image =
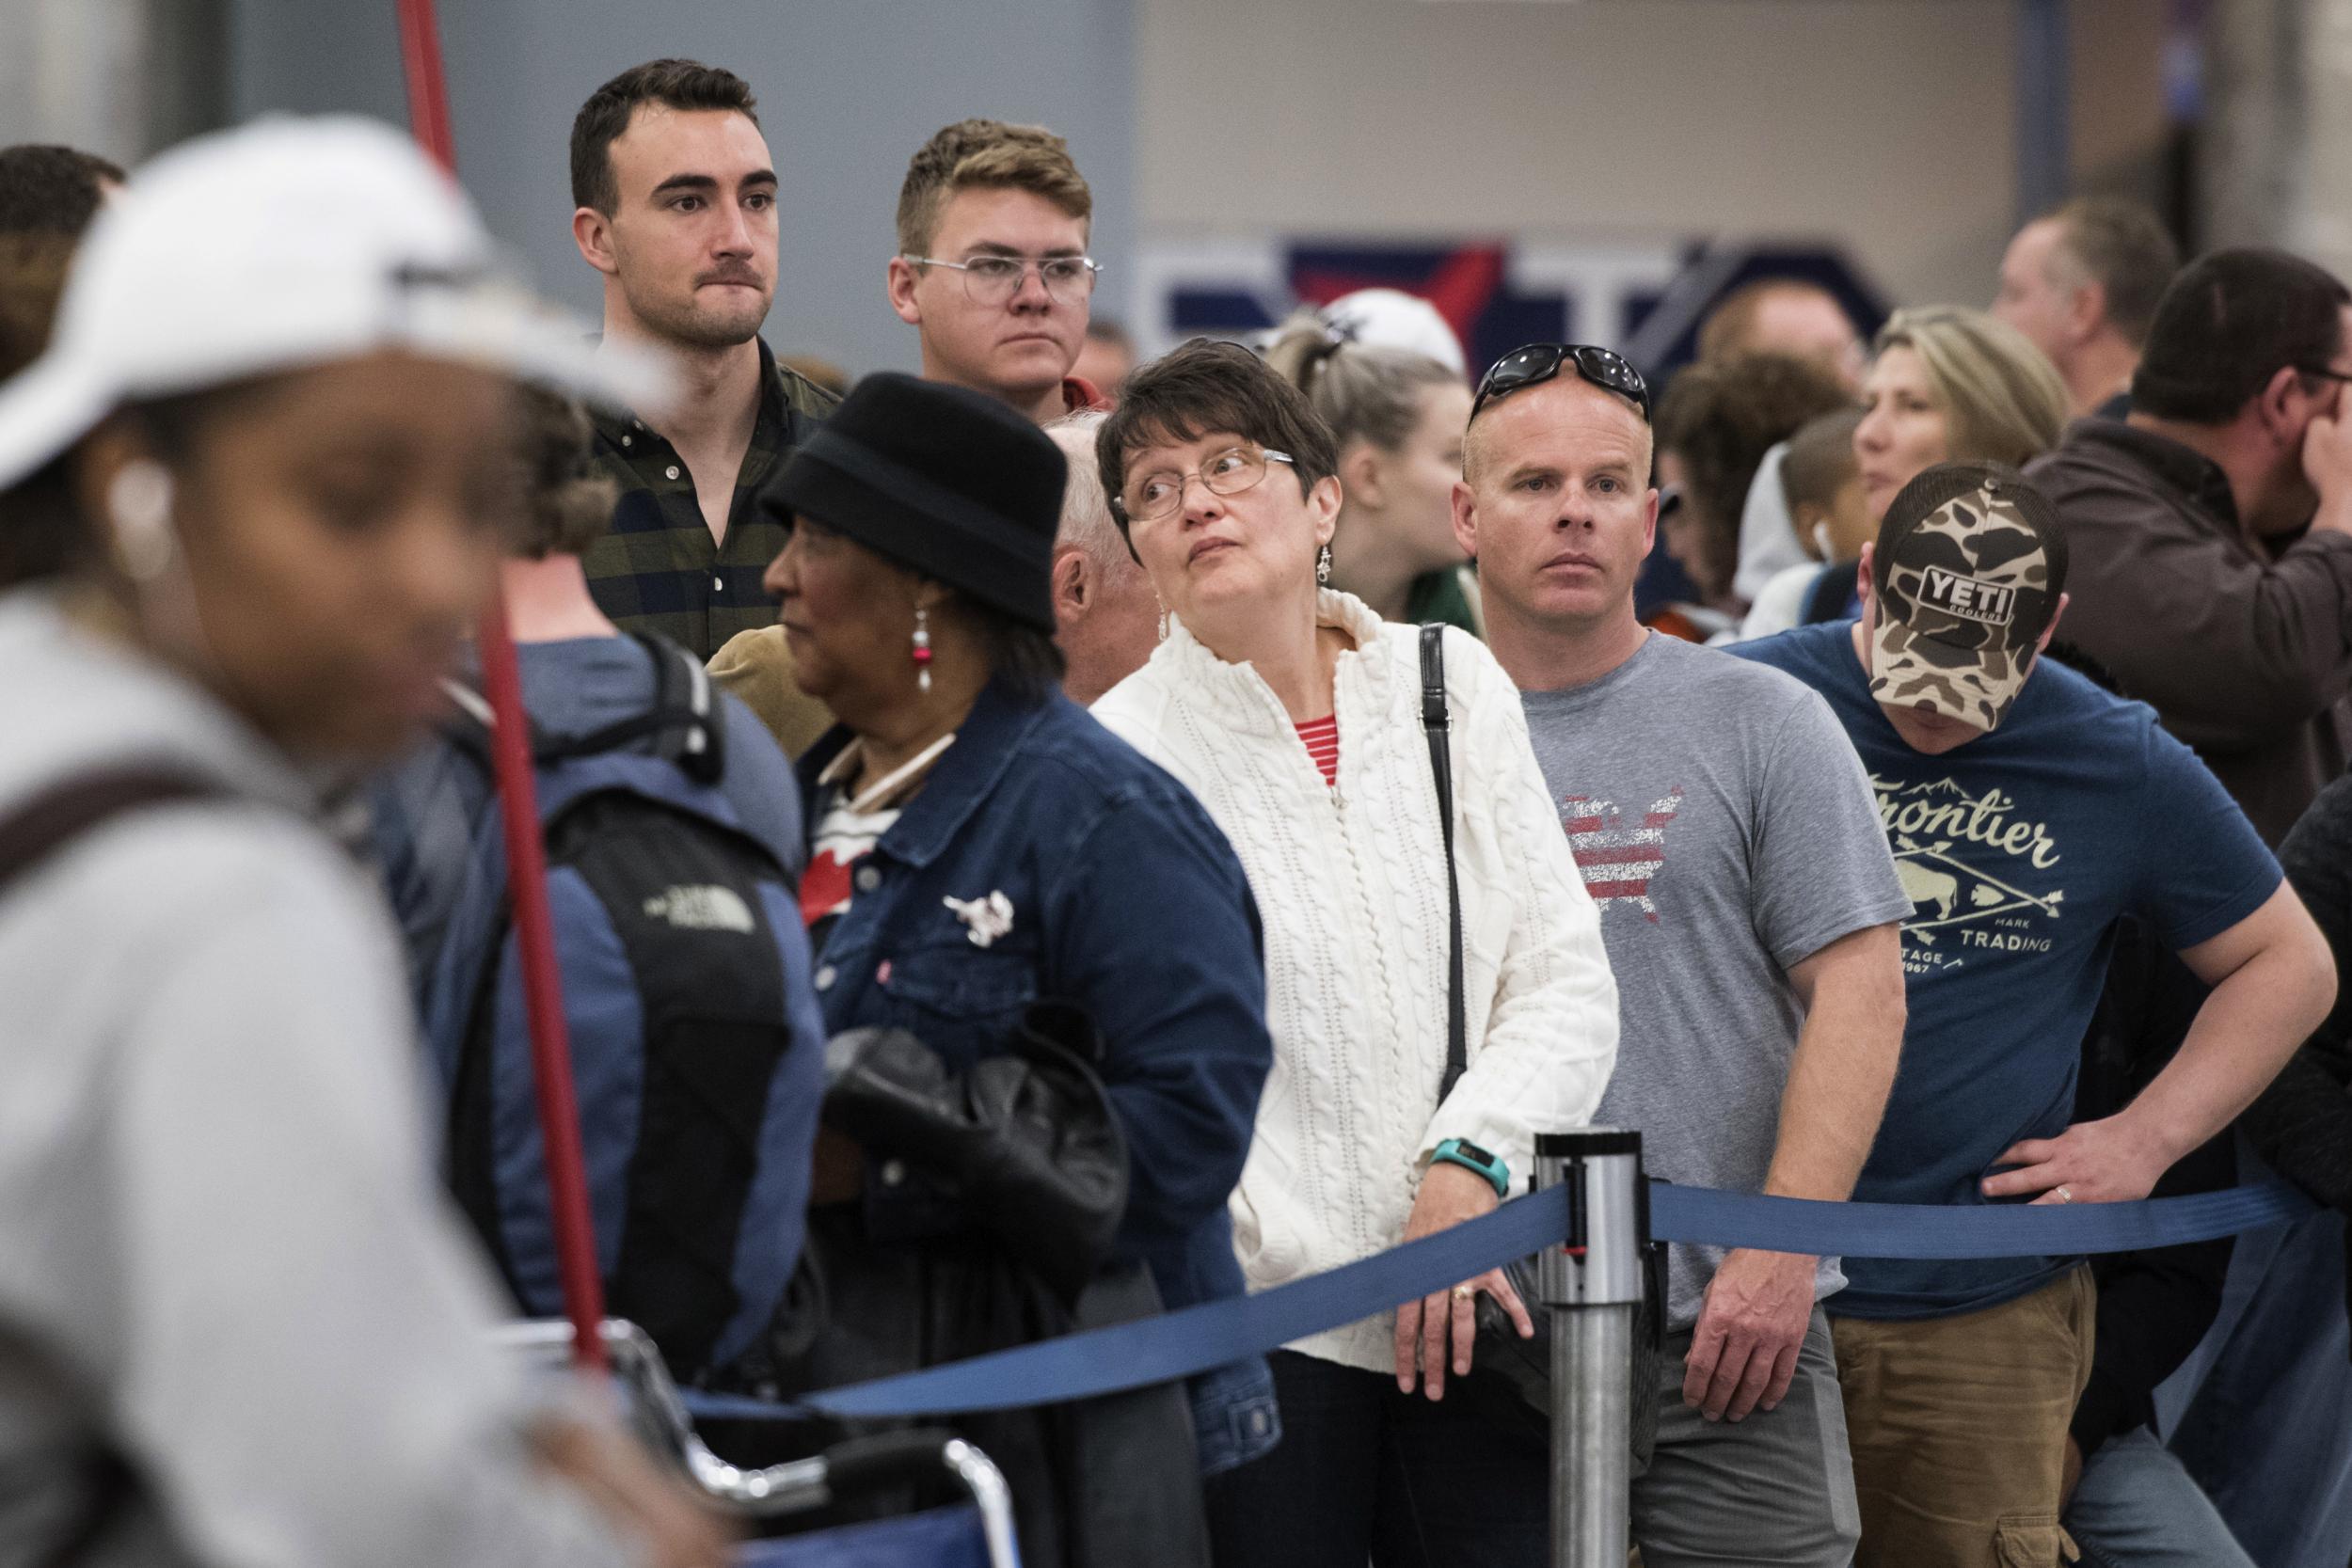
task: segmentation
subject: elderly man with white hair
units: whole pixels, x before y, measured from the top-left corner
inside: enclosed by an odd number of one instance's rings
[[[1069,461],[1069,476],[1054,551],[1051,580],[1057,641],[1068,663],[1062,689],[1071,700],[1087,706],[1146,662],[1161,635],[1162,610],[1152,585],[1115,526],[1101,482],[1095,452],[1096,433],[1106,415],[1090,409],[1068,415],[1045,427]]]

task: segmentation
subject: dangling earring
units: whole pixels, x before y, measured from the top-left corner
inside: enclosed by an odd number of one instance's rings
[[[170,474],[152,460],[139,459],[125,463],[108,485],[107,505],[117,557],[125,574],[137,583],[151,583],[167,569],[177,549],[170,521],[173,488]]]
[[[1319,548],[1316,569],[1316,579],[1319,587],[1328,586],[1331,571],[1331,548],[1327,543]]]
[[[1155,596],[1157,607],[1157,641],[1164,641],[1168,639],[1170,627],[1170,616],[1167,606]]]
[[[930,693],[932,683],[930,667],[933,657],[928,626],[928,613],[925,608],[918,605],[915,610],[915,626],[912,639],[912,658],[916,671],[918,692]]]

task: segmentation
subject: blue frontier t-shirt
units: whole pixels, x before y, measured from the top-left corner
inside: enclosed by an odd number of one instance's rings
[[[2103,986],[2116,920],[2136,913],[2176,951],[2208,941],[2254,912],[2281,884],[2280,868],[2230,797],[2188,748],[2158,727],[2153,708],[2110,695],[2071,669],[2040,660],[1999,727],[1938,757],[1912,750],[1870,695],[1849,622],[1838,621],[1739,645],[1727,651],[1784,670],[1823,695],[1862,757],[1913,912],[1902,927],[1909,1015],[1900,1067],[1881,1131],[1853,1196],[1860,1201],[1940,1205],[1984,1205],[1979,1183],[2013,1142],[2057,1135],[2072,1121],[2080,1048]],[[1925,1261],[1847,1259],[1848,1288],[1832,1304],[1839,1316],[1908,1320],[1978,1311],[2030,1292],[2076,1260],[2039,1257],[2009,1259]]]

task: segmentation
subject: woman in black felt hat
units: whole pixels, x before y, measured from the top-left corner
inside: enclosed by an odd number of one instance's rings
[[[1241,1168],[1270,1054],[1256,912],[1238,860],[1192,796],[1062,697],[1047,578],[1066,466],[1052,440],[1007,408],[961,389],[883,373],[867,378],[792,459],[775,492],[794,532],[767,575],[800,683],[841,720],[801,763],[814,829],[803,905],[818,951],[816,980],[835,1045],[811,1243],[831,1300],[826,1326],[796,1378],[821,1386],[1117,1318],[1241,1292],[1225,1203]],[[1027,1560],[1038,1564],[1206,1562],[1196,1475],[1165,1463],[1167,1437],[1183,1438],[1186,1407],[1167,1389],[974,1419],[962,1425],[1010,1473]],[[998,1191],[942,1152],[993,1134],[947,1085],[1035,1070],[1020,1102],[1072,1118],[1028,1190]],[[1259,1364],[1195,1383],[1201,1456],[1212,1469],[1253,1456],[1276,1436],[1269,1381]],[[915,1130],[877,1120],[859,1090],[896,1076],[901,1104],[927,1072],[942,1124]],[[1076,1187],[1101,1196],[1124,1180],[1093,1232],[1081,1215],[1061,1230],[1045,1217]],[[929,1055],[868,1034],[863,1025],[903,1029]]]

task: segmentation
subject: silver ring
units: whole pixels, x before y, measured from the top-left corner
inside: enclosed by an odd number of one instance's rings
[[[2070,1203],[2074,1200],[2071,1192],[2067,1186],[2061,1184],[2052,1189],[2052,1195],[2057,1202],[2062,1204]]]

